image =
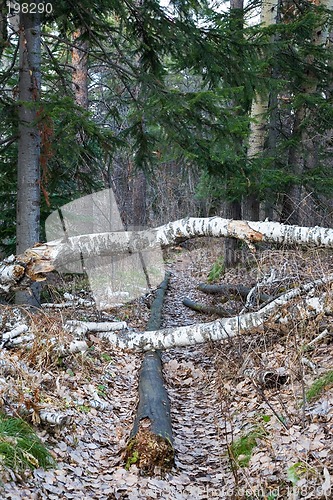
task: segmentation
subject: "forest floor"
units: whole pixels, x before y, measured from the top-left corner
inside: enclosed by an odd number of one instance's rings
[[[36,376],[31,377],[22,372],[6,378],[6,387],[1,385],[1,398],[6,411],[14,411],[30,402],[30,407],[48,405],[71,416],[71,424],[62,428],[38,427],[38,434],[51,450],[58,465],[55,469],[45,470],[38,468],[30,474],[16,474],[4,469],[0,497],[6,499],[148,499],[265,499],[332,498],[333,452],[333,377],[320,385],[321,376],[333,369],[333,317],[325,314],[315,319],[291,324],[268,323],[259,331],[231,339],[227,342],[172,349],[163,353],[164,374],[170,401],[176,455],[174,467],[166,474],[156,468],[154,476],[143,476],[134,464],[127,471],[123,455],[136,412],[138,376],[142,355],[116,350],[106,342],[92,336],[89,353],[72,355],[61,360],[53,354],[46,339],[61,333],[61,323],[67,319],[98,320],[123,320],[132,328],[143,331],[149,316],[153,293],[104,315],[93,309],[46,310],[30,319],[35,325],[35,348],[27,352],[24,348],[2,349],[2,360],[33,368]],[[182,300],[186,297],[208,304],[221,305],[221,297],[205,295],[197,290],[198,283],[205,282],[212,265],[221,252],[221,241],[205,238],[171,249],[166,256],[167,269],[172,273],[164,307],[162,327],[186,325],[214,320],[217,316],[198,313],[183,306]],[[275,250],[265,249],[235,268],[227,271],[218,278],[217,283],[235,283],[252,286],[274,268],[280,280],[275,290],[265,289],[266,293],[276,293],[332,272],[333,264],[331,255],[325,251]],[[245,369],[258,373],[270,370],[280,376],[268,389],[244,374]],[[110,405],[103,411],[89,406],[87,402],[95,392]],[[238,314],[245,304],[235,297],[222,305]],[[309,347],[309,343],[326,329],[329,333]],[[317,391],[310,397],[307,391],[317,379]]]

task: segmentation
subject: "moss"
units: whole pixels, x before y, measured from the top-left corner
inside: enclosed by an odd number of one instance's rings
[[[309,389],[306,392],[306,396],[305,394],[306,399],[308,402],[319,398],[324,390],[327,390],[333,386],[333,370],[330,370],[327,372],[322,376],[313,382]]]
[[[232,443],[230,447],[231,457],[236,463],[240,467],[247,467],[251,458],[253,449],[257,446],[257,439],[263,438],[267,433],[263,428],[257,427],[248,433]]]
[[[127,446],[125,456],[125,468],[129,469],[134,462],[141,471],[147,474],[152,474],[155,467],[160,467],[164,472],[172,467],[174,458],[174,451],[171,443],[162,437],[152,433],[150,429],[140,425],[139,431],[130,441]]]

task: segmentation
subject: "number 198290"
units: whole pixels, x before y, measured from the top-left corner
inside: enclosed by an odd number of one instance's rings
[[[33,2],[25,2],[21,3],[8,1],[7,3],[9,12],[8,11],[9,15],[22,13],[25,14],[31,14],[38,13],[40,14],[45,13],[50,14],[53,10],[53,6],[51,3]]]

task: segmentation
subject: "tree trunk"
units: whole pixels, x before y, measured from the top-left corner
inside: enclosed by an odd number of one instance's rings
[[[281,218],[281,221],[290,224],[302,224],[301,209],[303,190],[302,181],[302,177],[306,170],[312,170],[317,166],[318,148],[319,143],[314,138],[316,132],[311,126],[309,120],[311,111],[305,102],[294,111],[294,118],[289,150],[288,163],[295,180],[291,182],[288,192],[284,195]],[[301,94],[310,96],[316,94],[318,86],[318,79],[311,67],[315,62],[315,55],[308,55],[305,61],[308,67],[302,83]],[[317,26],[313,34],[312,42],[315,47],[328,46],[329,33],[322,27]],[[323,0],[320,2],[312,2],[317,5],[319,4],[331,10],[333,9],[333,0]]]
[[[159,351],[150,351],[145,354],[140,372],[139,385],[139,403],[134,424],[126,451],[126,461],[128,466],[133,463],[146,472],[153,472],[155,466],[159,466],[164,469],[170,467],[173,462],[174,452],[172,444],[172,429],[170,415],[170,405],[167,393],[163,383],[162,364]],[[161,316],[164,298],[167,288],[170,275],[168,273],[157,291],[156,297],[152,305],[150,319],[147,325],[146,331],[154,331],[159,329],[162,320]]]
[[[40,18],[39,14],[21,14],[20,17],[19,96],[18,114],[19,122],[17,189],[17,209],[16,250],[18,254],[22,254],[25,250],[39,241],[40,227],[40,136],[37,122],[38,116],[38,104],[40,99],[41,77],[41,35]],[[31,287],[32,295],[25,292],[17,292],[16,297],[16,303],[20,304],[39,305],[39,287],[37,283]]]
[[[72,78],[74,97],[76,104],[82,108],[82,110],[88,110],[89,105],[88,92],[88,54],[89,44],[87,40],[82,40],[82,36],[84,36],[86,32],[84,28],[79,28],[73,35],[73,46],[71,54],[72,58],[71,62],[73,67]],[[89,187],[91,174],[90,166],[85,162],[81,161],[76,170],[75,178],[76,176],[78,189],[81,194],[86,193],[90,191]],[[83,128],[80,128],[76,136],[77,141],[83,149],[86,137]]]
[[[0,263],[0,293],[6,293],[16,287],[26,287],[34,281],[44,281],[48,272],[78,261],[81,254],[85,259],[115,255],[119,259],[123,253],[124,257],[137,252],[160,250],[161,246],[166,246],[195,237],[205,236],[218,237],[232,237],[244,241],[255,250],[253,245],[258,242],[272,243],[286,246],[292,245],[333,248],[333,229],[318,227],[309,227],[289,226],[274,222],[236,221],[215,217],[209,218],[190,218],[172,222],[158,228],[139,232],[122,232],[87,234],[70,237],[65,240],[59,240],[39,245],[25,251],[23,255],[9,257]],[[161,271],[160,266],[162,261],[158,260],[152,270],[156,274]]]
[[[147,185],[146,176],[144,171],[139,171],[134,174],[135,175],[132,182],[132,194],[133,216],[133,220],[132,218],[134,228],[139,230],[143,228],[147,223],[146,197]]]
[[[231,311],[225,309],[221,307],[215,306],[210,306],[193,301],[189,298],[185,298],[182,302],[184,306],[188,307],[189,308],[198,312],[209,314],[213,314],[217,315],[221,317],[227,317],[231,316]]]
[[[75,100],[78,105],[87,110],[89,102],[88,99],[88,48],[89,46],[88,41],[80,39],[84,33],[84,29],[80,28],[74,33],[73,40],[74,46],[72,49],[72,64],[73,68],[72,79]]]
[[[267,323],[286,325],[289,321],[293,323],[314,317],[325,312],[328,294],[321,292],[314,296],[314,290],[333,282],[333,274],[324,278],[320,279],[289,291],[271,302],[258,311],[235,316],[230,318],[221,318],[212,322],[179,327],[166,328],[162,330],[133,333],[110,334],[108,339],[112,345],[122,349],[130,349],[136,351],[149,351],[153,349],[161,350],[177,347],[195,345],[199,343],[228,340],[242,334],[249,334],[257,332]],[[294,302],[293,299],[303,296],[302,300]]]
[[[8,9],[5,3],[6,2],[1,2],[0,7],[0,56],[1,58],[7,39],[8,35],[7,28],[7,15]]]
[[[224,264],[226,268],[234,266],[239,260],[240,253],[239,244],[234,238],[226,238],[224,244]],[[244,0],[230,0],[230,16],[234,24],[234,29],[238,29],[241,35],[243,29],[244,19]],[[225,201],[222,213],[224,218],[238,220],[242,219],[241,202],[237,200],[233,201]],[[230,106],[238,107],[239,103],[233,101]]]
[[[226,268],[234,266],[240,259],[239,259],[241,251],[240,248],[239,243],[236,239],[232,238],[226,238],[224,244],[224,264]],[[224,217],[228,219],[239,220],[242,218],[241,211],[241,203],[238,201],[226,201],[224,208]]]
[[[302,193],[301,176],[304,170],[304,152],[303,147],[305,139],[305,131],[301,131],[303,121],[305,118],[305,110],[303,106],[295,112],[294,116],[293,131],[292,135],[294,144],[290,147],[288,157],[288,165],[291,167],[293,175],[297,178],[290,185],[288,193],[284,193],[281,217],[281,222],[293,225],[299,224],[300,216],[300,208]]]
[[[267,116],[269,101],[269,96],[259,92],[256,92],[252,103],[250,132],[248,144],[247,158],[250,164],[263,155],[265,138],[266,138],[267,120]],[[260,201],[257,193],[253,191],[253,187],[249,186],[249,194],[243,199],[243,212],[242,217],[246,220],[259,220],[260,210]],[[262,25],[266,27],[276,23],[277,9],[277,1],[273,4],[267,0],[263,0],[262,3],[260,20]]]
[[[248,296],[252,289],[243,285],[232,284],[228,284],[212,285],[202,283],[198,285],[198,290],[208,294],[214,294],[223,295],[228,297],[232,296],[234,298],[238,296],[245,300],[246,300]],[[266,302],[273,299],[273,297],[267,294],[263,293],[258,293],[257,297],[260,302]]]

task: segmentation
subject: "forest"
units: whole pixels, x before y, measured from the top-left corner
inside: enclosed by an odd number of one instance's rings
[[[333,236],[333,0],[40,0],[30,1],[0,0],[0,497],[6,499],[228,499],[328,499],[332,497],[333,464],[333,343],[332,258]]]

